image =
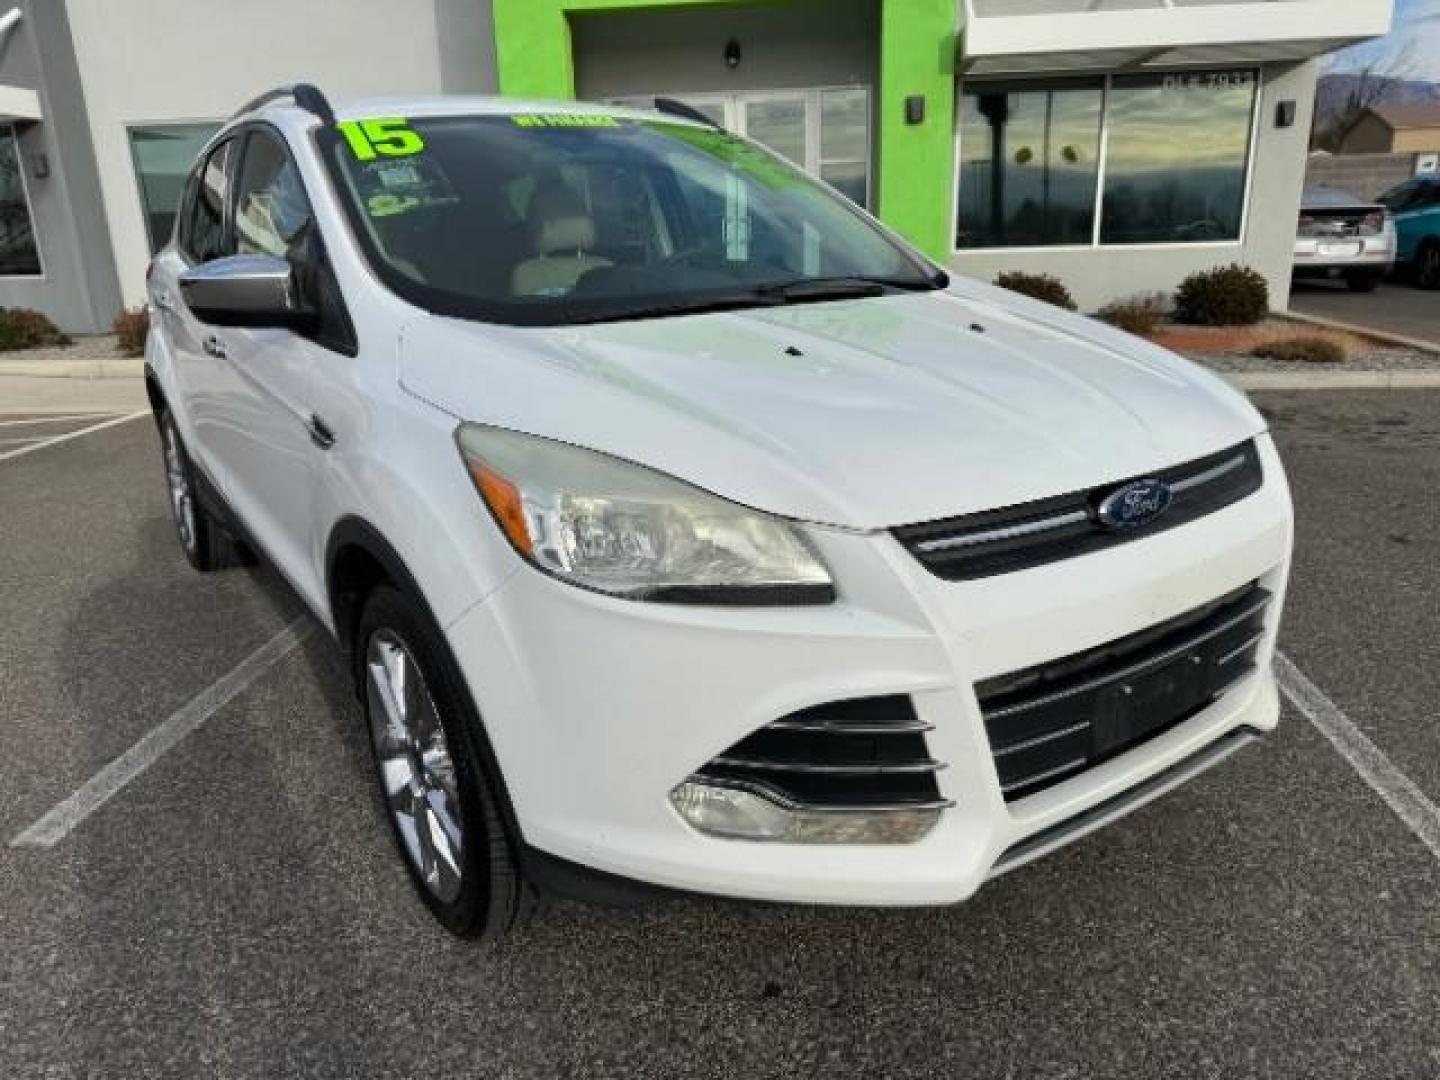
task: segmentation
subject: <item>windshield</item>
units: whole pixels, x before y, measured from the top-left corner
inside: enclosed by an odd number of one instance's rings
[[[519,114],[343,122],[328,151],[348,213],[377,273],[397,293],[435,313],[522,325],[551,325],[619,319],[937,287],[944,279],[881,233],[850,204],[770,153],[727,133],[681,123],[590,114]]]

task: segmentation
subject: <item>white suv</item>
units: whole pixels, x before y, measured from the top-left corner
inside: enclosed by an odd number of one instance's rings
[[[1236,390],[1167,352],[1097,323],[942,272],[837,194],[762,149],[665,105],[663,112],[481,99],[394,100],[333,110],[315,88],[297,85],[247,105],[205,149],[148,284],[155,317],[146,360],[180,538],[194,566],[211,570],[256,550],[284,575],[351,658],[397,843],[427,905],[456,933],[502,933],[546,893],[623,900],[666,888],[777,901],[891,905],[956,903],[992,877],[1111,820],[1211,765],[1278,720],[1270,663],[1289,562],[1293,523],[1286,481],[1263,420]]]

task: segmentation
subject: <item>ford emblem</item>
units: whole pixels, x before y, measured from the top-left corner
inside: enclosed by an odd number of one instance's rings
[[[1163,515],[1172,502],[1173,494],[1169,486],[1158,478],[1148,478],[1131,482],[1119,488],[1103,499],[1098,508],[1098,520],[1108,528],[1118,530],[1134,529],[1147,525]]]

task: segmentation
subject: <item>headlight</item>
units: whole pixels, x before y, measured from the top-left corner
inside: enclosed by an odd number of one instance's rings
[[[457,430],[457,441],[472,479],[500,528],[518,552],[543,571],[587,589],[632,599],[713,604],[785,604],[828,603],[835,598],[830,575],[794,527],[784,521],[734,504],[667,475],[599,453],[552,440],[467,423]]]

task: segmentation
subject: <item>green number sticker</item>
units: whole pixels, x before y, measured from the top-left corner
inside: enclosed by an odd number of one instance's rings
[[[406,119],[399,117],[340,122],[337,126],[346,139],[355,157],[362,162],[375,160],[377,156],[398,157],[414,155],[425,149],[424,139],[410,127]]]

